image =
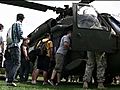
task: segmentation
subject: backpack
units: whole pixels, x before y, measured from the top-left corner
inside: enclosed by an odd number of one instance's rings
[[[7,44],[11,44],[13,40],[12,39],[12,27],[10,28],[9,29],[7,32],[6,40]]]
[[[46,55],[47,53],[47,42],[50,40],[48,40],[44,42],[43,43],[42,39],[39,45],[40,55]]]
[[[17,33],[17,27],[17,23],[14,23],[12,26],[12,28],[11,26],[7,32],[6,40],[7,44],[8,45],[14,42],[14,40],[13,37],[14,39],[13,34],[13,26],[16,25],[15,27],[16,27],[15,31],[16,30]],[[18,33],[15,34],[17,35],[15,36],[18,36]]]

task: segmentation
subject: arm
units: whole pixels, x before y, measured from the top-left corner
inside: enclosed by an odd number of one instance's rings
[[[22,47],[23,53],[25,57],[26,60],[29,60],[28,52],[27,51],[27,47],[23,45]]]
[[[16,23],[17,33],[17,35],[19,39],[23,39],[23,35],[22,37],[23,33],[22,28],[22,24],[18,23]]]
[[[70,40],[67,36],[65,37],[64,38],[64,48],[65,48],[69,49],[70,47]]]
[[[53,57],[53,43],[54,42],[50,41],[49,46],[50,46],[49,51],[50,49],[50,58],[52,61]]]
[[[69,48],[69,44],[66,40],[64,43],[64,47],[67,48]]]

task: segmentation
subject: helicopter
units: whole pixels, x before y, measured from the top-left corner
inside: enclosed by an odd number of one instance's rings
[[[60,15],[55,19],[51,18],[39,26],[32,32],[27,36],[30,38],[30,45],[29,43],[30,49],[30,55],[33,60],[35,59],[35,52],[37,49],[36,45],[37,45],[40,40],[44,37],[46,33],[50,33],[51,34],[55,50],[58,48],[60,39],[67,31],[68,29],[72,29],[72,43],[72,47],[71,51],[69,51],[67,56],[66,57],[63,73],[63,75],[79,75],[82,77],[84,74],[86,61],[87,59],[86,55],[86,51],[102,51],[106,52],[107,62],[106,79],[109,83],[115,75],[120,73],[120,70],[117,68],[120,68],[120,60],[119,62],[120,54],[120,22],[114,18],[114,17],[107,13],[99,13],[92,5],[88,5],[95,0],[81,0],[81,1],[77,3],[73,3],[73,4],[72,8],[65,4],[65,8],[58,8],[41,4],[30,2],[23,0],[19,1],[0,1],[0,3],[8,4],[13,5],[24,7],[41,11],[53,10],[55,12]],[[90,18],[89,15],[93,15]],[[90,13],[93,12],[92,14]]]

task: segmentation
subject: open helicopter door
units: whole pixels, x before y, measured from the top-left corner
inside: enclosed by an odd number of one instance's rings
[[[115,36],[114,38],[115,35],[111,34],[111,30],[108,30],[107,27],[104,27],[104,30],[100,23],[98,19],[97,18],[97,14],[94,8],[89,5],[81,3],[73,3],[73,26],[72,43],[72,48],[74,51],[85,50],[83,51],[91,50],[95,50],[93,51],[97,50],[98,52],[98,50],[102,51],[111,52],[115,50],[116,50],[116,44],[117,40]]]

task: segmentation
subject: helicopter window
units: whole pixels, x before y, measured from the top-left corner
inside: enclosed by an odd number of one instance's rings
[[[113,25],[116,30],[120,32],[120,22],[114,19],[115,18],[111,18],[109,19],[112,25]]]
[[[83,28],[96,29],[102,29],[102,27],[98,19],[97,18],[97,14],[94,9],[94,8],[86,6],[80,7],[82,6],[78,6],[77,9],[77,24],[79,28]]]

